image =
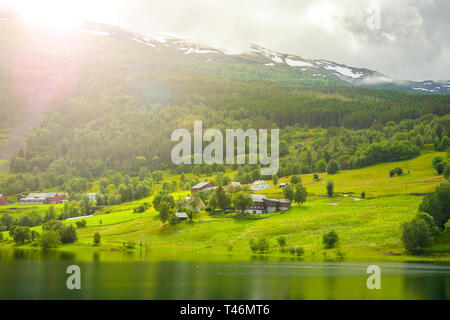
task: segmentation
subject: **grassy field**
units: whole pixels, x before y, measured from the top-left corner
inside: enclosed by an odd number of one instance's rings
[[[359,170],[345,171],[331,177],[321,173],[321,181],[314,182],[311,175],[303,175],[302,179],[310,195],[307,202],[301,206],[295,206],[288,212],[242,218],[239,214],[210,214],[205,212],[196,214],[193,222],[185,222],[175,226],[163,225],[160,221],[157,213],[151,208],[146,213],[134,214],[132,209],[140,203],[152,201],[152,197],[138,201],[107,208],[105,212],[86,219],[88,228],[78,230],[79,241],[73,245],[63,247],[58,250],[75,250],[92,248],[93,233],[100,232],[103,246],[94,250],[118,250],[124,241],[133,241],[156,252],[179,252],[247,255],[252,254],[249,248],[249,240],[259,237],[265,237],[270,241],[271,249],[268,255],[279,256],[290,256],[279,251],[276,239],[280,236],[286,237],[288,247],[304,247],[306,260],[316,260],[331,259],[344,255],[346,260],[354,261],[391,260],[450,260],[448,253],[426,258],[406,256],[400,240],[401,234],[400,228],[401,224],[413,218],[423,197],[414,194],[428,193],[445,180],[438,176],[431,164],[432,159],[442,153],[429,153],[407,162],[387,163]],[[323,250],[322,239],[323,234],[335,229],[340,238],[337,249]],[[326,196],[325,182],[330,179],[334,180],[337,194],[333,199]],[[389,178],[389,170],[398,166],[402,167],[406,174],[401,177]],[[8,211],[18,215],[33,207],[12,210],[13,206],[1,208],[2,212]],[[273,188],[260,193],[281,197],[281,189]],[[362,190],[366,192],[368,197],[364,200],[359,199]],[[173,194],[176,199],[187,194],[187,192]],[[439,250],[449,251],[448,245],[444,246],[440,245]],[[75,221],[65,221],[66,224],[75,224]]]

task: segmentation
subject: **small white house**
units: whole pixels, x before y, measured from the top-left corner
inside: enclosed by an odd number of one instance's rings
[[[289,183],[285,182],[286,183],[282,183],[278,186],[282,189],[283,189],[287,187],[288,185],[289,187]]]
[[[188,220],[188,215],[186,213],[182,212],[178,213],[175,213],[175,215],[179,222],[180,221],[184,221]]]
[[[257,191],[266,190],[270,188],[270,187],[266,181],[260,180],[258,181],[256,181],[252,184],[251,189],[253,191]]]

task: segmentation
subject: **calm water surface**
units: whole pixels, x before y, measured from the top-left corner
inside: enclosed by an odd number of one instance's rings
[[[17,250],[0,250],[0,299],[195,299],[277,299],[450,299],[450,264],[424,263],[358,263],[336,262],[303,262],[296,260],[272,261],[261,258],[250,258],[246,261],[236,261],[230,257],[223,257],[220,262],[199,256],[166,256],[159,254],[148,254],[144,255],[102,252],[81,254]],[[82,290],[78,291],[69,291],[66,286],[67,275],[66,271],[67,267],[74,264],[80,266]],[[381,290],[368,290],[366,268],[372,264],[379,265],[382,273]]]

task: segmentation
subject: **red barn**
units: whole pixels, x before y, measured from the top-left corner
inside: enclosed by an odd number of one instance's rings
[[[192,194],[198,192],[203,191],[210,188],[214,187],[214,184],[211,182],[202,182],[191,188],[191,192]]]
[[[30,194],[25,198],[20,199],[21,204],[26,204],[30,205],[33,204],[56,204],[61,203],[61,200],[59,194],[55,193],[33,193],[35,194]]]
[[[8,202],[7,201],[6,197],[2,194],[0,194],[0,205],[7,205]]]

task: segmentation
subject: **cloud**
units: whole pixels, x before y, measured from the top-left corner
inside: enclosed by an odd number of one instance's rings
[[[238,47],[249,42],[255,43],[280,52],[296,54],[306,58],[315,58],[326,59],[357,67],[364,67],[375,70],[397,79],[423,80],[428,79],[446,79],[450,77],[447,70],[450,70],[450,21],[447,16],[450,11],[450,1],[442,0],[358,0],[282,0],[182,0],[111,0],[104,5],[104,10],[110,13],[104,16],[112,17],[109,22],[119,24],[134,31],[149,35],[159,33],[177,35],[199,42],[221,47],[231,46]],[[0,4],[13,0],[0,0]],[[379,16],[373,16],[377,11],[379,7]],[[379,29],[375,22],[380,22]]]

